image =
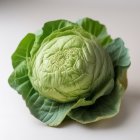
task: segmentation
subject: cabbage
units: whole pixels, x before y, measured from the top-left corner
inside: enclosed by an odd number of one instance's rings
[[[42,29],[35,34],[30,33],[25,36],[18,46],[12,57],[12,63],[14,70],[8,80],[11,87],[15,89],[22,96],[25,101],[27,106],[32,114],[37,118],[49,126],[57,126],[64,120],[66,116],[83,124],[90,123],[115,116],[119,111],[122,97],[127,87],[127,70],[130,65],[130,59],[128,53],[128,49],[124,47],[124,43],[121,38],[112,39],[108,34],[105,26],[98,22],[89,18],[83,18],[75,23],[65,20],[56,20],[45,23]]]

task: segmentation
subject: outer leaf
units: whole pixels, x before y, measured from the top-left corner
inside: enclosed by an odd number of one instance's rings
[[[28,71],[26,67],[26,62],[25,60],[21,62],[15,69],[9,78],[8,81],[11,87],[18,91],[19,95],[20,94],[28,93],[31,89],[32,88],[30,84],[29,86],[30,81],[29,83],[28,72]]]
[[[84,18],[80,20],[76,23],[78,24],[84,29],[88,32],[95,36],[96,37],[99,44],[103,47],[107,46],[111,41],[112,43],[112,40],[110,36],[111,35],[108,35],[107,31],[105,26],[98,21],[90,19],[91,18]]]
[[[35,93],[30,99],[27,104],[32,114],[37,118],[43,122],[50,126],[58,126],[63,120],[71,109],[71,108],[74,103],[61,104],[54,101],[48,99],[44,99],[44,97],[38,95],[38,93]]]
[[[109,87],[113,85],[112,84],[114,85],[114,82],[112,79],[108,81],[109,82],[104,83],[100,90],[97,91],[95,95],[94,93],[90,95],[93,97],[86,99],[87,98],[79,99],[76,104],[73,104],[75,105],[71,108],[73,109],[74,108],[88,106],[94,104],[97,99],[111,92],[110,90],[113,90]]]
[[[112,43],[107,46],[106,50],[109,54],[113,62],[114,66],[125,66],[125,67],[130,65],[130,58],[128,53],[128,49],[124,47],[124,43],[122,39],[118,38],[116,39],[112,42]]]
[[[35,35],[30,33],[26,35],[23,39],[18,46],[16,50],[12,56],[12,63],[14,68],[18,66],[22,61],[26,60],[26,56],[27,58],[29,55],[29,53],[33,45],[35,39]]]
[[[71,111],[68,115],[71,118],[79,122],[84,124],[98,121],[99,120],[109,118],[114,116],[119,112],[121,101],[122,96],[125,90],[127,84],[126,73],[126,69],[124,69],[120,67],[117,71],[118,75],[116,76],[119,78],[117,78],[115,87],[111,94],[104,96],[98,99],[95,103],[95,104],[89,106],[81,107],[75,109]]]
[[[31,52],[31,55],[34,55],[38,49],[39,49],[41,44],[44,39],[44,38],[48,37],[51,33],[56,31],[65,27],[76,25],[76,24],[66,20],[54,20],[56,21],[52,21],[45,23],[41,31],[36,34],[36,39],[35,43]]]
[[[31,112],[36,118],[40,119],[40,120],[48,125],[52,126],[56,126],[60,124],[63,120],[67,114],[71,109],[74,103],[61,104],[45,98],[39,95],[34,89],[31,84],[27,74],[28,74],[28,71],[26,65],[26,61],[24,61],[18,65],[15,69],[15,70],[11,75],[9,79],[9,83],[11,86],[13,88],[18,91],[19,94],[21,94],[25,101]]]

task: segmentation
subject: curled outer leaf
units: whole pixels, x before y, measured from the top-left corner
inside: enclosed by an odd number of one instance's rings
[[[84,18],[77,21],[78,26],[79,25],[88,32],[95,36],[98,41],[99,44],[103,47],[107,46],[108,44],[112,42],[112,39],[110,35],[108,35],[107,30],[105,26],[105,25],[102,24],[98,21],[88,18]]]

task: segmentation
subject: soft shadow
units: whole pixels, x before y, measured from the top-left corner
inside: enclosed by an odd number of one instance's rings
[[[82,125],[80,126],[88,129],[92,128],[93,129],[110,129],[122,126],[123,125],[128,122],[131,117],[133,117],[134,112],[136,111],[135,108],[140,102],[140,93],[138,91],[134,90],[128,90],[125,94],[123,98],[119,114],[112,118],[104,120],[99,121],[94,123],[83,125],[77,123],[77,125]],[[73,125],[75,122],[74,121],[69,119],[70,118],[66,118],[63,123],[58,127],[61,128],[71,125]]]

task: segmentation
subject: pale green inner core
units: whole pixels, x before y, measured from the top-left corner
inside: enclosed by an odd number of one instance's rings
[[[97,80],[97,84],[99,84],[102,79],[102,78],[97,78],[101,79],[99,82],[96,78],[100,76],[100,72],[102,69],[103,61],[105,60],[96,57],[99,55],[95,53],[100,53],[99,57],[102,57],[102,55],[106,55],[103,50],[97,47],[95,43],[91,40],[85,39],[85,40],[79,36],[75,35],[65,35],[67,36],[63,36],[55,38],[50,41],[43,43],[42,45],[36,54],[36,56],[32,61],[32,67],[30,79],[34,88],[43,96],[60,102],[67,102],[75,100],[89,96],[89,95],[94,86],[95,88],[94,79],[95,79]],[[97,61],[99,61],[97,65],[101,67],[98,71],[96,64]],[[108,62],[105,61],[106,66]]]
[[[47,63],[43,65],[46,65],[46,70],[49,74],[50,73],[60,70],[61,72],[66,71],[70,69],[74,66],[76,60],[78,60],[79,54],[78,56],[79,52],[79,49],[77,48],[72,48],[70,49],[60,50],[53,54],[47,57],[44,57],[44,62]]]

